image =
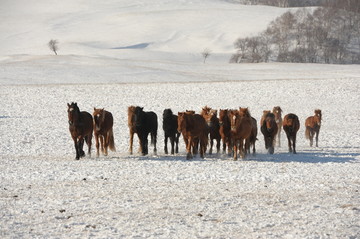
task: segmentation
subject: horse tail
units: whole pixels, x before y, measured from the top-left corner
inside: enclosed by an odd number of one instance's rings
[[[310,132],[309,127],[306,127],[305,134],[306,139],[310,139]]]
[[[157,141],[157,131],[153,131],[155,132],[151,132],[151,143],[150,141],[151,145],[156,145]]]
[[[109,131],[109,149],[112,151],[116,151],[114,140],[113,131],[112,127]]]

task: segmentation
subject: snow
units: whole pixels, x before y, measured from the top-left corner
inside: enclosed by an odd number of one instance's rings
[[[233,43],[237,37],[254,35],[265,28],[267,23],[287,10],[262,6],[244,6],[218,0],[198,1],[139,1],[30,1],[2,1],[0,9],[3,20],[0,24],[0,97],[2,104],[0,111],[0,238],[262,238],[360,238],[360,129],[358,123],[360,119],[360,68],[356,65],[288,64],[271,63],[263,64],[227,64],[233,49]],[[280,147],[276,147],[274,155],[267,155],[261,133],[256,145],[258,154],[236,161],[223,154],[207,155],[205,159],[186,160],[184,142],[180,139],[180,153],[172,157],[163,153],[162,111],[169,107],[175,112],[191,109],[199,112],[205,104],[215,109],[249,107],[251,114],[259,121],[263,110],[280,105],[285,113],[297,113],[301,123],[298,139],[296,156],[287,152],[287,141],[283,132]],[[66,103],[78,102],[80,109],[92,112],[93,107],[103,107],[114,114],[114,134],[117,151],[96,159],[93,146],[92,156],[76,161],[74,148],[68,129]],[[158,155],[128,155],[127,107],[131,105],[141,105],[145,110],[157,113],[159,121],[158,140]],[[317,108],[324,112],[318,148],[310,148],[304,136],[304,120]],[[52,55],[46,44],[52,37],[60,40],[59,56]],[[212,50],[212,55],[202,64],[201,51],[206,47]],[[136,152],[138,145],[137,137],[134,142]]]

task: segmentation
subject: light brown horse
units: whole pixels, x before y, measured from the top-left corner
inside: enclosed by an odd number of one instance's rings
[[[283,122],[283,128],[287,136],[288,142],[288,146],[290,154],[292,151],[295,155],[296,153],[296,136],[298,131],[300,127],[300,123],[297,115],[291,113],[286,115],[285,116]]]
[[[226,151],[226,146],[228,149],[228,154],[230,154],[232,149],[231,140],[231,124],[229,116],[229,110],[227,109],[220,109],[219,114],[219,126],[220,124],[219,133],[220,133],[223,145],[223,153],[227,152]]]
[[[111,113],[103,109],[98,109],[94,107],[93,115],[94,129],[94,135],[96,142],[97,157],[99,157],[99,139],[100,141],[101,147],[101,151],[106,157],[108,154],[108,148],[112,151],[116,151],[114,140],[113,131],[113,117]]]
[[[209,154],[212,154],[213,144],[215,143],[212,141],[216,140],[216,149],[218,154],[220,150],[221,136],[219,131],[220,127],[219,120],[217,117],[217,110],[211,109],[210,107],[204,106],[206,107],[202,108],[201,115],[205,120],[208,126],[210,139],[210,145]]]
[[[251,117],[247,116],[240,116],[240,112],[236,110],[232,110],[230,111],[231,133],[231,137],[233,146],[234,160],[237,160],[237,156],[238,150],[241,157],[244,159],[247,153],[247,150],[250,146],[250,138],[252,131],[252,121]]]
[[[268,151],[269,154],[274,154],[275,137],[278,131],[278,124],[277,126],[275,115],[269,111],[265,110],[264,109],[263,114],[263,115],[260,122],[261,131],[264,136],[265,147]]]
[[[250,154],[250,147],[253,146],[253,154],[257,153],[256,152],[256,150],[255,143],[256,143],[258,130],[257,125],[257,120],[253,117],[252,117],[248,108],[242,108],[240,106],[239,110],[239,113],[241,117],[251,117],[252,129],[252,130],[249,141],[250,141],[249,148],[246,149],[248,154],[249,152]]]
[[[277,137],[275,137],[278,146],[281,147],[281,137],[282,121],[282,110],[280,106],[274,106],[272,112],[274,114],[276,123],[277,123],[278,129],[277,133]]]
[[[93,120],[91,114],[87,112],[83,111],[80,112],[79,108],[76,103],[72,102],[70,106],[69,102],[67,105],[68,107],[68,117],[69,129],[72,139],[73,139],[76,152],[76,160],[79,160],[80,158],[85,156],[85,152],[83,150],[84,139],[88,146],[88,153],[91,157],[91,150],[93,127]]]
[[[318,138],[321,125],[322,115],[321,110],[319,109],[317,109],[314,111],[315,115],[313,116],[308,117],[305,122],[305,128],[306,126],[305,134],[306,138],[310,140],[310,147],[314,146],[313,145],[313,139],[315,134],[316,143],[316,147],[318,147]]]
[[[208,142],[208,128],[204,118],[201,115],[190,112],[178,112],[178,132],[182,133],[186,145],[187,155],[187,159],[191,159],[197,152],[197,147],[200,142],[200,157],[203,158],[205,153]]]

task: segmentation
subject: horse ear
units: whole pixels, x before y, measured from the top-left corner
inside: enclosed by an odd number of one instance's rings
[[[94,111],[96,111],[96,107],[92,107],[94,108]]]
[[[67,106],[70,107],[70,105],[71,104],[67,103]]]

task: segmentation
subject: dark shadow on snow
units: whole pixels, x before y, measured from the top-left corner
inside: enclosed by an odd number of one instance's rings
[[[152,43],[141,43],[139,44],[132,45],[121,47],[116,47],[110,49],[143,49],[149,46]]]

